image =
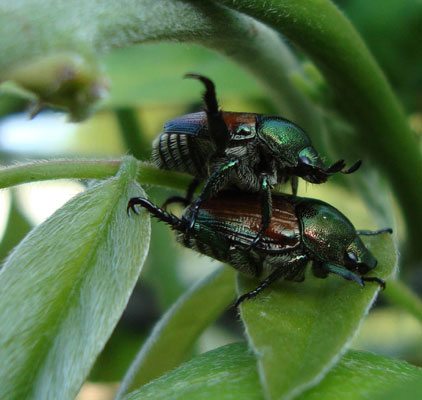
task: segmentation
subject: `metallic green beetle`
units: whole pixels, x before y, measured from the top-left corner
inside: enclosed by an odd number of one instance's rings
[[[158,219],[169,224],[177,232],[177,240],[185,246],[228,264],[243,273],[265,278],[256,289],[239,297],[236,306],[246,299],[252,298],[274,282],[282,278],[297,281],[304,281],[305,266],[311,261],[313,274],[320,278],[325,278],[331,272],[364,286],[364,282],[374,281],[385,287],[384,281],[379,278],[363,276],[376,267],[377,261],[361,240],[359,235],[375,235],[385,232],[392,233],[391,228],[374,232],[368,231],[356,231],[352,224],[339,210],[328,204],[318,200],[287,195],[272,195],[272,219],[262,239],[252,249],[250,246],[260,228],[260,200],[257,194],[235,191],[222,191],[211,199],[204,201],[198,210],[194,210],[194,205],[189,206],[179,218],[154,205],[146,199],[136,197],[129,200],[127,209],[137,213],[136,205],[142,206]],[[192,225],[194,213],[197,217]]]
[[[357,162],[347,170],[341,171],[345,166],[344,160],[340,160],[329,167],[325,168],[309,137],[300,127],[284,118],[253,113],[226,112],[219,110],[214,85],[210,79],[196,74],[189,74],[185,77],[199,79],[207,87],[204,95],[205,111],[186,115],[169,121],[164,125],[164,129],[153,145],[153,161],[159,168],[189,173],[195,177],[185,198],[176,196],[169,198],[163,206],[176,201],[189,205],[196,187],[200,181],[207,180],[195,203],[192,222],[202,202],[216,195],[220,190],[233,186],[243,191],[260,193],[262,227],[251,244],[252,248],[263,236],[271,221],[271,189],[276,185],[291,180],[293,194],[297,193],[297,179],[300,177],[312,183],[323,183],[333,174],[337,172],[348,174],[357,170],[362,162]]]

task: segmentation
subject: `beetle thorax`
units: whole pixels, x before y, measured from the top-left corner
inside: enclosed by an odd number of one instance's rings
[[[267,176],[270,185],[276,185],[278,182],[278,173],[276,163],[273,159],[266,157],[261,148],[258,138],[253,138],[255,139],[242,142],[237,142],[227,148],[224,157],[217,157],[210,161],[210,171],[217,169],[227,163],[228,160],[238,160],[238,167],[232,173],[229,180],[230,184],[242,190],[250,192],[256,192],[260,191],[261,185],[262,173]]]

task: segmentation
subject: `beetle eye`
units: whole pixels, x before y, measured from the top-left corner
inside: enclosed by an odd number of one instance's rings
[[[356,263],[357,263],[358,259],[355,253],[351,252],[348,252],[347,255],[348,259],[353,262]]]
[[[312,160],[311,162],[310,158],[304,155],[300,155],[300,157],[299,158],[302,163],[306,165],[312,165]]]

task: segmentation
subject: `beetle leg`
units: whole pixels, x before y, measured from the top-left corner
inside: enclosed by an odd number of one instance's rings
[[[219,110],[214,84],[210,79],[198,74],[186,74],[184,78],[192,78],[200,80],[205,86],[206,90],[203,96],[204,101],[206,106],[205,110],[207,118],[209,133],[214,141],[217,149],[216,154],[218,156],[224,156],[230,137],[230,133],[223,118],[221,109]]]
[[[199,185],[200,181],[198,178],[194,178],[189,185],[187,191],[185,201],[186,199],[186,206],[190,204],[192,201],[193,196],[195,191]]]
[[[251,299],[255,297],[263,290],[269,286],[274,282],[278,280],[284,275],[286,274],[286,271],[280,268],[278,268],[263,281],[258,287],[251,291],[247,293],[240,296],[236,301],[234,307],[237,308],[243,301],[247,299]]]
[[[269,184],[267,175],[263,174],[262,177],[261,188],[260,193],[261,219],[261,229],[255,237],[251,244],[245,250],[250,250],[255,248],[264,235],[271,222],[272,210],[271,185]]]
[[[139,205],[143,207],[149,211],[153,216],[162,221],[170,225],[173,229],[181,231],[186,231],[186,224],[182,220],[160,208],[156,206],[146,199],[138,197],[134,197],[129,200],[127,207],[127,212],[130,217],[130,210],[131,210],[138,215],[139,213],[135,207],[135,205]]]
[[[288,264],[278,268],[271,273],[258,287],[251,291],[239,297],[236,301],[234,307],[237,308],[244,300],[249,299],[255,298],[260,292],[270,286],[271,284],[292,272],[292,269],[296,269],[299,273],[300,267],[305,265],[308,260],[306,255],[301,255],[291,260]]]
[[[220,167],[212,173],[206,182],[197,199],[195,200],[192,211],[192,219],[190,227],[192,227],[195,221],[197,213],[203,201],[205,201],[209,199],[223,188],[227,183],[229,179],[230,174],[232,170],[236,168],[239,163],[239,160],[234,160],[228,162]]]
[[[384,233],[388,233],[392,234],[393,232],[394,231],[390,228],[386,228],[376,231],[362,230],[358,230],[356,231],[358,235],[371,236],[378,235]]]
[[[239,160],[234,160],[227,163],[223,165],[212,173],[205,184],[198,197],[192,205],[191,210],[191,215],[188,227],[185,231],[185,242],[189,241],[189,233],[194,227],[196,220],[197,215],[203,201],[206,201],[226,185],[230,174],[233,169],[237,167]]]
[[[167,198],[161,206],[162,209],[166,209],[169,204],[177,203],[181,203],[182,205],[186,206],[190,203],[187,203],[186,198],[181,196],[172,196],[168,198]]]
[[[185,207],[189,205],[192,201],[193,195],[200,182],[197,178],[194,178],[189,185],[187,192],[186,197],[176,196],[169,197],[162,205],[161,208],[164,209],[170,204],[175,203],[180,203],[184,205]]]
[[[197,201],[200,200],[201,202],[209,199],[223,188],[227,183],[229,179],[229,176],[233,170],[237,167],[240,161],[238,160],[232,160],[223,165],[216,170],[212,172],[210,176],[202,189]]]

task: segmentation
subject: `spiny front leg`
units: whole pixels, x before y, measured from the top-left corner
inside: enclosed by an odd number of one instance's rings
[[[207,117],[208,127],[210,135],[216,146],[216,155],[220,157],[225,155],[225,151],[230,139],[230,133],[223,118],[221,109],[219,110],[214,83],[207,77],[197,74],[186,74],[184,78],[192,78],[200,80],[205,86],[206,90],[203,96],[206,108],[205,109]]]
[[[148,211],[155,217],[160,220],[170,225],[173,229],[181,231],[186,231],[186,223],[182,220],[160,208],[155,205],[148,200],[140,197],[134,197],[129,200],[127,207],[127,212],[129,217],[131,209],[137,216],[139,213],[135,206],[140,205]]]

